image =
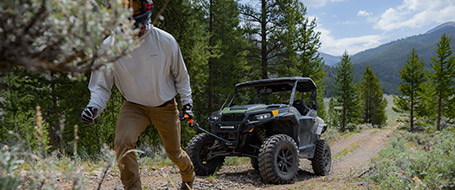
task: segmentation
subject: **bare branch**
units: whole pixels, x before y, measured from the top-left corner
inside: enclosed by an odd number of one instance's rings
[[[22,34],[22,36],[25,36],[28,32],[37,22],[41,17],[42,16],[46,16],[47,9],[46,8],[46,0],[42,0],[41,6],[39,10],[37,12],[35,16],[30,21],[25,28],[25,29]]]

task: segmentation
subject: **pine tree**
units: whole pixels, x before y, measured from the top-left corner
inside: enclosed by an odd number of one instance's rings
[[[318,116],[322,118],[326,119],[326,112],[324,103],[323,99],[326,86],[324,79],[327,72],[322,69],[324,63],[318,51],[321,44],[319,40],[320,36],[320,32],[316,32],[316,21],[315,19],[311,21],[307,18],[302,26],[299,30],[299,35],[298,48],[298,52],[301,52],[299,56],[299,64],[298,68],[301,73],[301,76],[308,77],[313,79],[317,85],[317,98],[319,110],[318,111]]]
[[[431,96],[436,100],[437,126],[437,130],[442,130],[441,120],[444,118],[453,118],[453,111],[455,100],[454,96],[455,92],[455,60],[453,56],[451,56],[453,52],[450,47],[450,41],[451,39],[444,34],[438,44],[438,49],[436,50],[437,56],[432,58],[431,65],[434,72],[428,73],[428,78],[432,81],[433,85],[433,89],[431,92]]]
[[[246,58],[247,52],[245,48],[248,42],[244,36],[244,31],[240,28],[239,7],[238,3],[236,1],[228,0],[210,0],[208,11],[210,16],[209,21],[212,25],[211,33],[209,43],[211,52],[211,56],[209,60],[209,80],[207,80],[207,90],[209,94],[208,111],[210,112],[220,107],[229,94],[233,92],[235,84],[247,80],[245,73],[248,68],[246,62]],[[210,22],[210,18],[213,20]]]
[[[279,27],[275,27],[271,33],[270,38],[278,41],[273,41],[280,44],[273,47],[278,47],[280,48],[275,48],[269,53],[273,56],[268,61],[268,73],[274,76],[279,77],[300,76],[312,78],[318,87],[317,94],[317,100],[319,109],[318,114],[319,117],[326,118],[326,112],[323,99],[324,95],[325,87],[323,80],[326,73],[322,70],[323,62],[318,52],[318,50],[321,44],[319,40],[320,33],[315,31],[316,21],[306,17],[307,11],[306,7],[299,0],[275,0],[276,8],[277,8],[275,12],[280,15],[274,22],[279,23]]]
[[[387,118],[385,112],[385,108],[387,105],[387,100],[383,96],[383,92],[380,84],[378,79],[372,70],[368,64],[364,73],[363,78],[360,85],[361,96],[362,104],[361,103],[362,109],[362,115],[364,123],[369,123],[375,125],[385,125]]]
[[[407,59],[407,63],[400,71],[400,77],[402,81],[398,90],[401,94],[394,97],[394,102],[395,106],[392,108],[395,112],[400,113],[404,115],[409,115],[408,121],[410,124],[410,131],[415,131],[414,124],[415,118],[418,118],[424,116],[425,108],[424,102],[424,98],[423,98],[425,90],[424,86],[427,79],[425,75],[426,70],[424,67],[425,64],[422,57],[420,60],[418,55],[414,49],[412,49],[411,53]]]
[[[340,120],[340,131],[344,132],[348,123],[357,123],[359,119],[360,115],[359,108],[359,96],[357,90],[357,86],[353,80],[354,75],[353,70],[353,66],[350,58],[346,51],[342,56],[341,61],[337,65],[337,72],[335,86],[336,91],[335,96],[337,104],[341,107],[340,114],[341,119]]]
[[[259,9],[255,8],[252,1],[249,5],[242,5],[242,12],[245,31],[248,38],[253,46],[250,51],[252,58],[248,60],[255,63],[258,62],[257,57],[260,57],[260,75],[262,79],[269,78],[269,74],[270,70],[268,66],[276,64],[271,60],[283,58],[282,55],[281,50],[285,49],[285,44],[281,43],[284,39],[286,35],[282,33],[285,27],[290,25],[284,22],[286,15],[286,8],[289,7],[285,2],[290,2],[285,0],[261,0],[256,5]]]
[[[335,98],[330,98],[329,104],[327,118],[328,116],[328,122],[329,126],[334,127],[340,128],[340,107],[335,100]]]

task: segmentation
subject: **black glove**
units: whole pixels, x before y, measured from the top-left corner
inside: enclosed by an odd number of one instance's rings
[[[185,105],[184,105],[180,113],[180,120],[184,121],[187,120],[192,119],[194,116],[192,110],[192,106],[191,104],[187,104]],[[185,115],[188,115],[186,118]]]
[[[81,115],[81,119],[84,124],[93,124],[95,119],[97,116],[97,112],[98,110],[96,108],[92,107],[87,107],[82,111]]]

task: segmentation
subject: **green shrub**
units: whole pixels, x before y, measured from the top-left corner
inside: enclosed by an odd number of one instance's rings
[[[20,164],[24,163],[24,161],[19,159],[16,154],[12,154],[9,150],[8,146],[4,145],[2,150],[0,150],[0,189],[3,190],[14,189],[18,189],[19,185],[21,181],[17,175],[17,171],[20,165]]]
[[[455,139],[455,132],[446,131],[442,133],[411,133],[404,131],[395,132],[395,137],[391,139],[388,147],[379,152],[378,156],[373,159],[373,171],[366,177],[368,181],[374,182],[384,189],[451,189],[455,188],[455,155],[454,151]],[[408,143],[414,146],[412,151],[407,146]]]

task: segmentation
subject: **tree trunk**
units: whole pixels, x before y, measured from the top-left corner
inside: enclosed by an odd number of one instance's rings
[[[266,24],[267,26],[266,19],[267,16],[266,11],[266,0],[262,0],[262,5],[261,24],[261,47],[262,73],[262,77],[263,79],[267,79],[268,78],[267,63],[267,31]]]
[[[212,49],[213,41],[213,0],[210,0],[209,9],[209,53],[210,55],[208,59],[209,72],[208,89],[208,108],[209,114],[212,110],[213,104],[213,84],[212,80],[214,76],[213,75],[213,68],[214,70],[213,63],[212,55],[213,53]]]
[[[373,83],[371,79],[370,84],[368,88],[368,96],[369,94],[368,101],[368,113],[367,122],[371,124],[373,124],[372,120],[373,110],[372,106],[373,102],[372,103],[373,99],[372,88],[372,83]]]
[[[49,137],[50,139],[49,144],[55,147],[60,147],[61,140],[58,134],[60,133],[60,123],[59,121],[55,121],[53,125],[54,126],[49,127],[48,130]],[[53,110],[50,112],[53,114],[57,114],[58,104],[57,95],[56,97],[55,88],[55,77],[56,79],[55,73],[51,73],[51,94],[52,98]]]
[[[414,119],[413,121],[414,115],[414,89],[412,89],[411,91],[410,110],[410,128],[411,132],[414,132]]]
[[[441,118],[442,106],[443,90],[441,87],[438,92],[439,92],[438,102],[437,119],[437,130],[440,131],[441,131]],[[440,72],[441,74],[444,73],[443,64],[444,66],[444,60],[442,59],[440,59],[441,66],[440,67]],[[443,81],[438,81],[441,82]]]
[[[437,130],[440,131],[441,131],[441,117],[442,113],[441,115],[442,109],[442,88],[440,91],[439,89],[438,105],[438,109],[437,113],[438,111],[437,122]]]
[[[344,132],[345,131],[346,123],[346,113],[347,115],[346,107],[346,103],[343,103],[343,108],[342,121],[341,132]]]

